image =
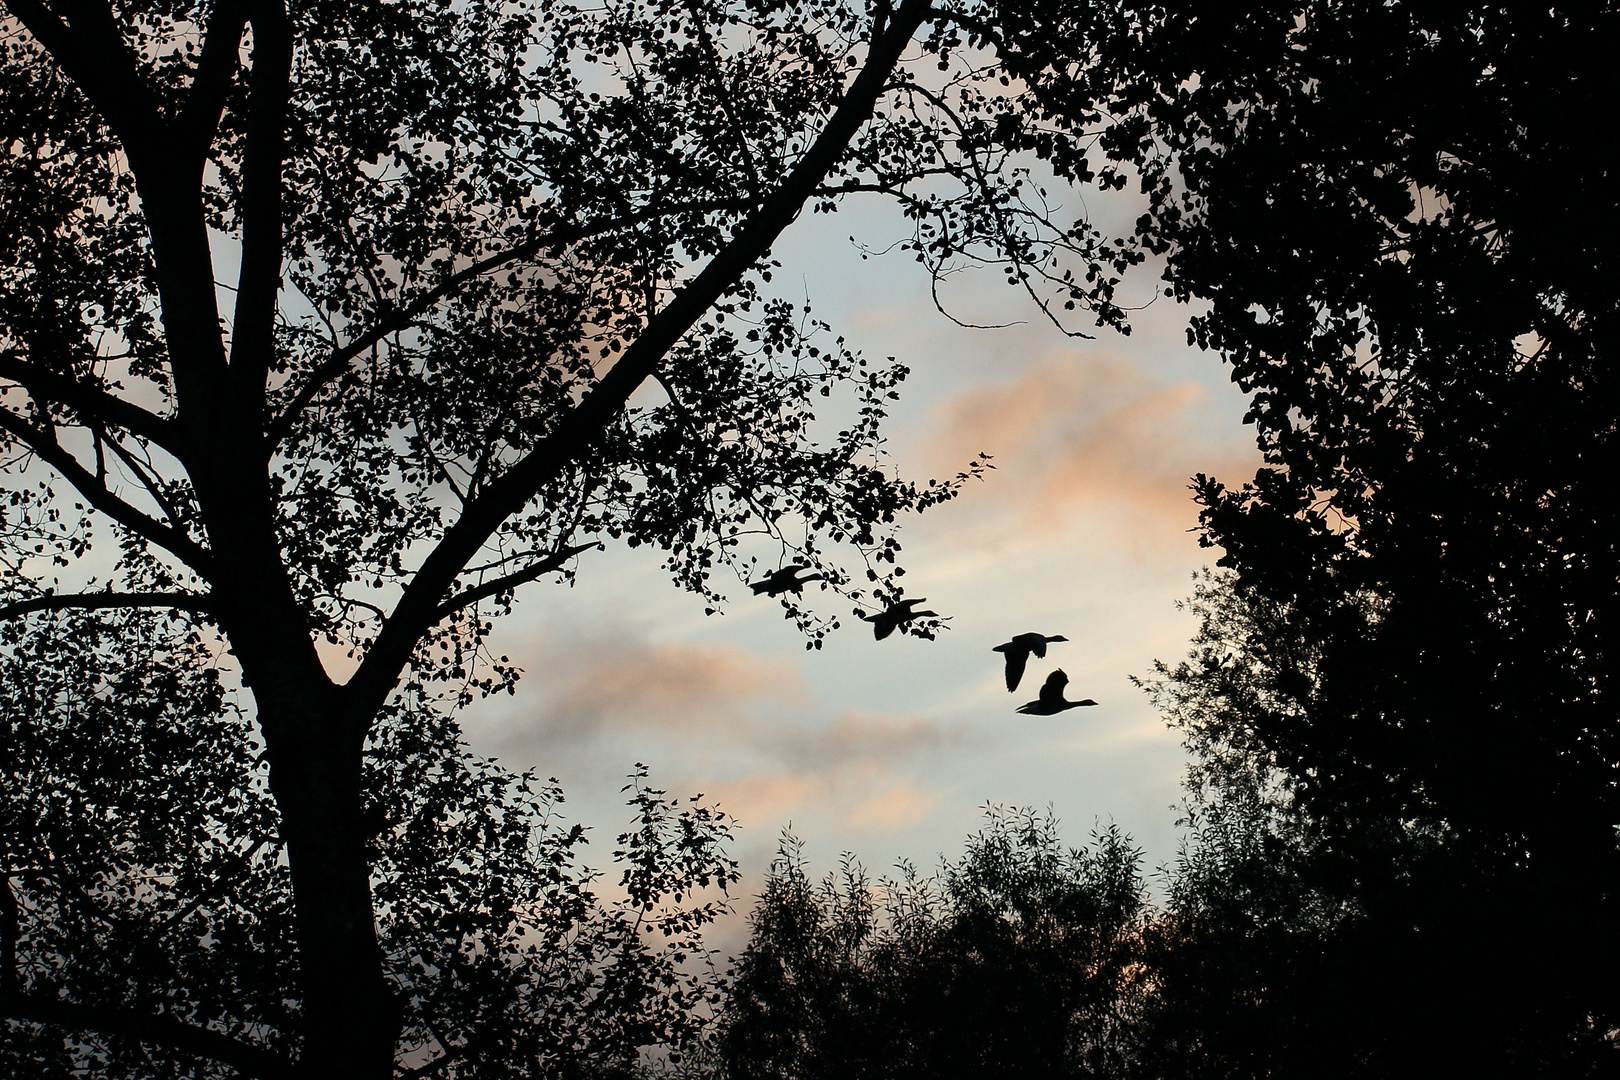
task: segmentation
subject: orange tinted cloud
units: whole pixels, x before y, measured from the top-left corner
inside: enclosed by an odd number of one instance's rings
[[[904,828],[923,820],[934,808],[938,801],[936,797],[908,783],[901,783],[863,801],[852,810],[846,820],[851,827],[869,829]]]
[[[746,706],[759,701],[789,702],[802,698],[804,690],[798,671],[735,646],[701,646],[671,642],[656,644],[629,641],[608,649],[586,645],[563,657],[554,672],[562,688],[545,711],[544,724],[553,736],[580,738],[608,727],[730,729],[741,727]]]
[[[754,724],[743,736],[760,767],[739,776],[698,785],[716,795],[728,811],[745,821],[786,821],[810,813],[821,818],[832,812],[859,828],[903,827],[919,820],[934,806],[935,798],[899,776],[920,756],[955,740],[961,732],[928,718],[891,716],[847,710],[833,722],[821,727],[793,726],[782,730],[766,724]]]
[[[993,507],[1003,526],[1056,532],[1074,514],[1106,505],[1127,510],[1160,531],[1172,523],[1176,532],[1190,527],[1195,518],[1187,486],[1196,471],[1241,477],[1253,468],[1247,430],[1235,433],[1209,419],[1209,392],[1195,381],[1165,382],[1137,363],[1105,355],[1067,353],[1048,359],[1010,383],[962,390],[943,403],[930,456],[936,468],[982,451],[992,455],[998,468],[982,492],[975,488],[971,498],[982,510]]]
[[[715,799],[722,809],[744,823],[779,823],[788,821],[810,804],[824,789],[817,777],[790,775],[751,775],[736,779],[699,785]]]
[[[795,768],[809,770],[829,770],[856,763],[888,764],[905,760],[922,751],[944,744],[955,735],[934,720],[922,717],[890,717],[879,714],[846,710],[831,724],[819,729],[797,728],[770,736],[769,740],[776,755]]]
[[[874,763],[860,763],[822,772],[758,774],[698,785],[713,796],[723,809],[745,823],[786,823],[796,820],[823,821],[840,818],[846,826],[861,830],[906,828],[922,820],[938,805],[938,797],[906,779],[896,779]]]

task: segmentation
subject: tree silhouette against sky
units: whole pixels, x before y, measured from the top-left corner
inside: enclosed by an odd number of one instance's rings
[[[303,1070],[310,1075],[378,1077],[391,1073],[401,1022],[375,937],[362,786],[366,743],[393,694],[447,695],[451,702],[510,688],[518,672],[481,641],[517,591],[609,538],[661,547],[675,581],[718,604],[720,567],[754,578],[788,556],[814,567],[861,612],[897,603],[895,516],[949,498],[963,478],[920,487],[882,466],[879,425],[905,367],[866,360],[771,289],[771,246],[796,216],[872,195],[895,200],[915,227],[909,250],[933,273],[986,262],[1056,311],[1078,305],[1101,323],[1120,324],[1111,289],[1134,252],[1049,216],[1044,196],[1011,157],[1049,137],[983,53],[962,51],[980,24],[920,0],[849,5],[831,0],[642,2],[619,5],[226,1],[132,6],[87,0],[7,0],[4,32],[0,257],[0,433],[7,455],[6,618],[48,634],[51,613],[142,606],[178,612],[218,629],[252,695],[295,896]],[[837,621],[782,598],[814,644]],[[811,437],[816,398],[850,421],[837,435]]]

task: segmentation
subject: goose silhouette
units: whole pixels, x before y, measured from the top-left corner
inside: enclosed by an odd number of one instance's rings
[[[1016,690],[1026,669],[1028,659],[1032,655],[1038,658],[1045,658],[1048,643],[1069,641],[1062,635],[1048,636],[1033,632],[1016,635],[1009,641],[994,647],[993,651],[1005,653],[1005,675],[1008,692]]]
[[[800,572],[812,568],[805,564],[794,563],[774,571],[762,580],[749,584],[755,595],[777,596],[788,591],[802,596],[802,587],[808,582],[826,579],[822,573],[811,574],[801,578],[797,576]]]
[[[937,617],[938,613],[930,610],[919,611],[913,610],[915,605],[925,602],[926,598],[916,598],[896,602],[878,614],[869,616],[862,613],[861,618],[873,624],[875,639],[880,641],[888,637],[899,627],[918,617],[929,616]]]
[[[1077,701],[1067,701],[1063,693],[1070,679],[1062,669],[1057,669],[1050,674],[1041,688],[1038,699],[1019,707],[1016,711],[1021,714],[1038,715],[1053,715],[1073,708],[1097,705],[1096,701],[1089,699]]]

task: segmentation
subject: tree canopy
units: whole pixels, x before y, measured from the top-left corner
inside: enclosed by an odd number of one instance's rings
[[[1209,600],[1215,640],[1236,641],[1177,675],[1202,721],[1199,748],[1281,778],[1286,802],[1311,823],[1277,873],[1356,915],[1330,938],[1264,959],[1271,1008],[1280,1047],[1347,1046],[1343,1069],[1598,1074],[1613,1067],[1616,880],[1620,882],[1620,730],[1612,703],[1618,560],[1611,484],[1617,451],[1612,365],[1617,319],[1615,148],[1587,126],[1604,109],[1607,58],[1620,27],[1613,4],[1492,5],[1334,0],[1277,4],[1123,5],[1076,30],[1056,12],[1034,7],[1024,61],[1015,61],[1051,108],[1088,107],[1102,85],[1114,93],[1106,152],[1139,172],[1147,205],[1137,236],[1165,258],[1165,282],[1195,309],[1188,340],[1220,354],[1245,392],[1265,464],[1253,479],[1198,477],[1204,539],[1234,573],[1231,600]],[[1206,1013],[1205,1037],[1243,1017]],[[1285,1068],[1321,1075],[1303,1056]],[[1099,60],[1064,68],[1052,56]]]
[[[221,681],[198,629],[158,612],[55,615],[50,634],[17,635],[0,663],[0,854],[8,867],[0,902],[7,1028],[0,1052],[17,1076],[287,1077],[300,1026],[293,889],[251,719]],[[581,861],[588,830],[566,820],[559,787],[468,753],[450,713],[404,699],[380,720],[366,761],[364,813],[372,829],[368,852],[383,970],[402,1001],[399,1058],[405,1074],[455,1077],[609,1076],[634,1066],[643,1047],[654,1045],[677,1060],[701,1046],[721,984],[701,932],[728,907],[737,868],[724,852],[732,823],[707,805],[670,799],[639,770],[627,788],[634,819],[611,851],[614,876],[604,880]]]
[[[753,938],[740,958],[716,1044],[725,1075],[737,1080],[773,1077],[919,1078],[943,1076],[1120,1076],[1133,1054],[1134,1020],[1145,986],[1140,959],[1146,908],[1139,852],[1117,828],[1101,829],[1084,849],[1064,846],[1052,815],[990,807],[984,829],[969,838],[966,851],[930,877],[903,863],[896,878],[873,884],[852,856],[818,884],[808,875],[802,845],[787,835],[752,915]]]

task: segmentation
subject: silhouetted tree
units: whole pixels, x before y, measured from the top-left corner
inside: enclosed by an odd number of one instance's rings
[[[1620,310],[1615,144],[1593,136],[1585,118],[1608,109],[1608,63],[1620,32],[1620,13],[1608,3],[1517,5],[1309,0],[1274,4],[1112,5],[1073,13],[1064,5],[1027,4],[1010,61],[1047,108],[1088,116],[1103,96],[1113,123],[1096,144],[1055,143],[1057,165],[1079,176],[1103,161],[1144,181],[1140,238],[1164,255],[1170,290],[1200,305],[1189,338],[1224,355],[1245,393],[1266,463],[1250,484],[1198,479],[1205,541],[1222,548],[1245,605],[1268,605],[1279,636],[1263,649],[1308,645],[1309,669],[1273,668],[1275,700],[1233,704],[1225,722],[1235,751],[1272,767],[1317,834],[1310,881],[1357,913],[1318,985],[1318,1018],[1347,1034],[1337,1067],[1366,1075],[1471,1071],[1571,1075],[1612,1071],[1620,998],[1612,973],[1619,958],[1620,721],[1613,704],[1620,553],[1612,480],[1620,460],[1614,365]]]
[[[39,1077],[285,1076],[298,1032],[294,897],[257,737],[220,682],[197,630],[158,612],[53,615],[51,634],[10,635],[0,666],[0,846],[8,871],[0,883],[0,994],[7,1012],[0,1044],[9,1075]],[[406,696],[378,720],[366,761],[368,843],[383,971],[402,1002],[401,1064],[405,1074],[441,1077],[626,1076],[649,1045],[676,1059],[699,1045],[720,984],[700,935],[727,904],[697,895],[735,882],[735,866],[723,853],[729,821],[701,804],[679,805],[635,775],[629,790],[636,824],[617,839],[615,899],[606,899],[578,856],[586,831],[561,821],[559,789],[467,753],[450,718]]]
[[[1279,768],[1261,733],[1274,723],[1302,718],[1316,678],[1319,650],[1289,617],[1287,608],[1235,587],[1231,574],[1204,573],[1188,606],[1200,622],[1191,657],[1173,666],[1161,662],[1145,685],[1166,720],[1181,730],[1190,755],[1182,847],[1167,873],[1168,901],[1148,930],[1144,955],[1154,987],[1140,1031],[1141,1075],[1168,1077],[1355,1075],[1393,1028],[1419,1019],[1397,1013],[1396,1003],[1406,1004],[1395,968],[1353,950],[1364,913],[1327,839],[1339,824],[1306,814],[1296,778]],[[1385,874],[1407,872],[1427,838],[1399,822],[1386,822]],[[1388,980],[1376,996],[1366,997],[1369,981]]]
[[[1565,964],[1556,953],[1503,953],[1537,931],[1506,922],[1502,893],[1515,883],[1482,875],[1456,830],[1431,818],[1379,816],[1370,807],[1337,808],[1315,797],[1268,744],[1267,733],[1282,723],[1307,723],[1322,693],[1321,666],[1334,644],[1311,639],[1294,609],[1224,573],[1201,580],[1191,606],[1201,623],[1193,655],[1175,666],[1162,665],[1148,687],[1193,754],[1187,805],[1188,838],[1169,876],[1170,901],[1147,935],[1144,956],[1153,978],[1140,1044],[1146,1075],[1171,1077],[1427,1075],[1450,1062],[1498,1075],[1604,1075],[1614,1064],[1614,1039],[1599,1016],[1575,1012],[1594,1001],[1587,990],[1522,981],[1524,964]],[[1489,913],[1504,920],[1492,929],[1480,924]]]
[[[744,539],[818,570],[825,586],[870,612],[900,604],[895,517],[950,497],[963,479],[923,487],[897,479],[881,460],[879,425],[905,367],[867,361],[769,288],[772,246],[794,218],[871,194],[894,200],[912,224],[907,249],[935,275],[982,261],[1036,295],[1120,324],[1111,291],[1135,252],[1050,215],[1048,202],[1011,157],[1025,142],[1022,94],[982,52],[965,52],[962,15],[921,0],[634,0],[623,4],[306,0],[7,0],[0,30],[0,440],[7,483],[2,621],[75,610],[155,606],[217,629],[250,691],[290,883],[298,961],[296,1057],[305,1073],[375,1080],[390,1074],[410,1007],[389,982],[375,919],[365,749],[401,692],[459,699],[510,688],[518,672],[483,648],[490,621],[525,583],[570,570],[578,554],[607,539],[660,546],[678,583],[719,603],[718,567],[751,575]],[[812,402],[827,396],[851,421],[812,441]],[[814,643],[836,622],[781,596]],[[246,1054],[262,1030],[228,1023]]]
[[[1130,1060],[1143,974],[1138,963],[1145,902],[1137,849],[1113,826],[1082,850],[1065,848],[1050,815],[992,810],[985,829],[969,839],[966,853],[929,879],[902,864],[900,878],[873,886],[851,856],[818,886],[809,879],[798,842],[785,840],[752,917],[754,935],[738,963],[718,1040],[723,1075],[734,1078],[1121,1076]]]

